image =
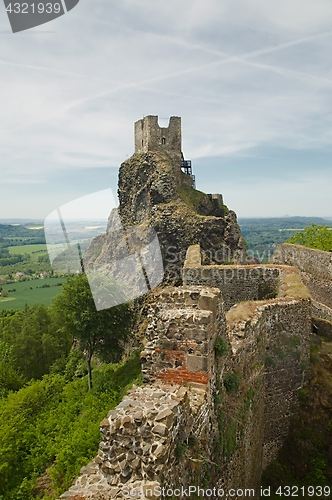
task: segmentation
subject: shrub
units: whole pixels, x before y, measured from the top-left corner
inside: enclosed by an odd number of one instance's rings
[[[231,373],[226,374],[224,381],[224,385],[227,393],[232,393],[236,392],[239,388],[241,379],[239,374],[231,372]]]
[[[227,343],[225,339],[219,336],[220,337],[217,337],[214,347],[216,355],[220,357],[224,355],[228,352],[228,347]]]
[[[182,442],[178,443],[177,444],[175,450],[175,456],[178,460],[179,459],[185,455],[188,446],[186,443]]]

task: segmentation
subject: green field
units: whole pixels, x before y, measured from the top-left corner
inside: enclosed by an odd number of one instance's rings
[[[2,288],[8,290],[9,294],[8,298],[0,299],[0,310],[7,309],[23,309],[27,303],[30,306],[36,303],[43,304],[49,306],[54,296],[61,292],[62,287],[57,284],[66,282],[66,278],[46,278],[44,279],[39,279],[2,285]],[[50,285],[49,287],[45,287],[45,285]],[[9,291],[14,289],[17,291]]]
[[[41,255],[47,253],[47,248],[46,244],[33,244],[29,245],[24,245],[7,247],[11,255],[24,254],[30,254],[28,255],[36,254]]]

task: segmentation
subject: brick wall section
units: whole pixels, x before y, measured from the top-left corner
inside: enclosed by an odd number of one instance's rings
[[[187,254],[183,269],[183,283],[186,285],[206,285],[216,287],[221,290],[225,305],[226,312],[237,302],[252,300],[261,300],[265,298],[270,298],[276,295],[280,273],[278,268],[270,266],[254,265],[247,265],[243,266],[237,265],[201,265],[201,258],[199,245],[194,245],[188,248]]]
[[[143,380],[146,383],[152,383],[158,380],[168,384],[179,384],[189,382],[207,384],[212,377],[214,361],[214,344],[218,335],[225,335],[225,320],[220,290],[200,286],[190,287],[166,288],[153,296],[151,303],[151,322],[147,330],[146,336],[148,341],[141,355]]]

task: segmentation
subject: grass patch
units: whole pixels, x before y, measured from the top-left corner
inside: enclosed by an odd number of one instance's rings
[[[225,339],[219,336],[220,337],[217,337],[214,347],[216,355],[220,357],[221,356],[225,355],[228,351],[228,347],[227,343]]]
[[[202,209],[208,212],[212,212],[214,208],[211,201],[206,194],[193,188],[188,187],[186,188],[178,188],[178,192],[180,197],[185,204],[191,208],[192,208],[195,213],[202,213]]]
[[[231,372],[226,374],[223,382],[225,387],[226,391],[228,394],[237,392],[240,386],[241,376],[237,373]]]
[[[311,297],[310,293],[307,287],[303,283],[297,271],[292,269],[287,269],[287,272],[282,272],[280,285],[281,287],[281,296],[286,297],[299,297],[305,299],[307,299]]]
[[[233,306],[226,314],[226,318],[227,322],[232,323],[240,321],[246,321],[253,318],[256,312],[257,307],[260,303],[256,301],[249,301],[245,302],[241,302]]]
[[[36,303],[43,304],[47,306],[50,305],[53,298],[62,291],[62,287],[58,283],[62,284],[66,282],[66,278],[60,278],[50,278],[38,279],[2,285],[3,289],[7,290],[10,296],[0,301],[0,310],[6,309],[8,303],[5,299],[10,300],[10,309],[16,309],[23,310],[26,303],[30,306]]]
[[[188,445],[187,444],[183,442],[178,442],[175,448],[175,457],[178,459],[182,458],[185,454],[188,447]]]
[[[38,254],[38,256],[42,255],[47,253],[47,248],[46,244],[32,244],[30,245],[26,245],[14,246],[8,247],[9,252],[11,255],[26,254],[30,255],[34,254]]]

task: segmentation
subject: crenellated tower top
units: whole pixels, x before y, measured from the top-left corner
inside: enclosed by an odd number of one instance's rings
[[[172,153],[176,153],[180,155],[182,150],[181,139],[181,117],[172,116],[170,118],[168,127],[160,127],[158,121],[158,116],[154,116],[150,115],[145,117],[142,119],[135,122],[135,152],[143,152],[163,150]]]
[[[148,152],[165,151],[171,156],[179,185],[184,186],[195,187],[195,178],[192,174],[191,160],[185,160],[182,151],[181,117],[173,116],[170,117],[168,127],[160,127],[158,121],[158,116],[150,115],[135,122],[135,153]]]

